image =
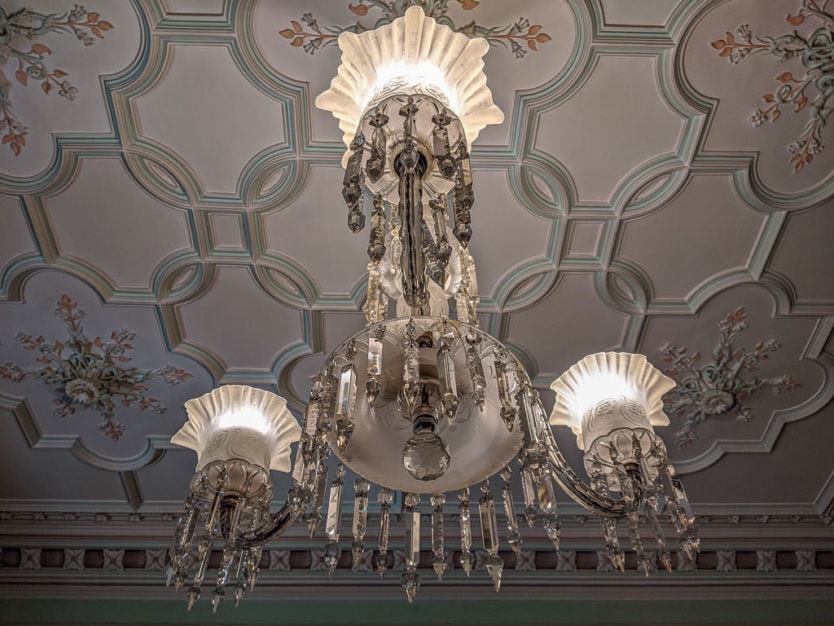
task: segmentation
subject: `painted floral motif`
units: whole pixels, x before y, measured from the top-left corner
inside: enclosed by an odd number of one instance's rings
[[[31,369],[25,369],[13,363],[0,364],[0,377],[17,383],[29,378],[37,378],[51,385],[58,385],[54,391],[60,395],[54,402],[57,406],[55,414],[64,417],[75,413],[78,408],[90,409],[98,412],[104,418],[99,427],[105,435],[117,442],[126,428],[114,419],[117,402],[126,408],[136,403],[142,411],[150,409],[155,414],[165,413],[166,408],[158,399],[146,396],[148,381],[158,378],[171,385],[176,385],[192,376],[185,370],[168,366],[153,371],[123,366],[132,359],[126,354],[135,347],[130,343],[135,337],[135,333],[126,329],[113,331],[108,340],[96,336],[92,341],[85,335],[80,321],[87,314],[67,295],[61,295],[54,314],[66,323],[68,334],[66,341],[48,341],[42,336],[20,333],[16,336],[25,349],[39,353],[36,360],[41,366]]]
[[[456,32],[462,33],[470,37],[482,37],[494,46],[501,46],[511,51],[516,58],[523,58],[530,51],[536,51],[539,44],[544,44],[552,39],[549,35],[541,31],[541,25],[532,23],[527,19],[522,17],[509,25],[490,27],[479,26],[474,20],[458,27],[447,14],[449,0],[360,0],[355,4],[348,4],[349,11],[360,17],[366,17],[373,9],[381,14],[373,23],[357,22],[347,26],[332,26],[322,27],[310,12],[303,14],[299,21],[291,20],[291,27],[280,31],[281,36],[289,40],[289,44],[294,47],[300,47],[310,54],[314,54],[322,48],[335,44],[338,37],[342,32],[360,33],[384,25],[405,14],[406,9],[413,5],[421,6],[426,14]],[[475,0],[455,0],[466,11],[475,9],[480,3]]]
[[[740,25],[734,34],[728,31],[723,38],[711,42],[711,46],[732,63],[737,63],[754,54],[770,54],[784,61],[799,57],[804,69],[804,75],[794,76],[792,72],[783,72],[775,78],[781,84],[772,92],[762,94],[763,106],[757,106],[750,120],[756,128],[766,122],[775,123],[779,118],[784,104],[797,114],[807,107],[809,118],[798,137],[788,146],[789,160],[796,174],[824,149],[821,137],[822,131],[834,105],[834,15],[825,11],[826,0],[804,0],[796,15],[787,14],[786,21],[791,25],[797,27],[807,22],[816,24],[815,30],[803,35],[797,31],[779,36],[754,35],[748,25]]]
[[[758,371],[757,364],[768,357],[768,353],[778,350],[780,346],[775,339],[757,343],[751,351],[732,345],[736,335],[748,326],[746,313],[739,307],[718,324],[721,334],[712,354],[712,363],[698,366],[702,354],[698,352],[690,354],[685,346],[667,345],[662,348],[663,360],[671,364],[663,371],[678,380],[678,386],[668,394],[665,403],[666,411],[679,417],[687,416],[683,428],[675,435],[677,445],[682,448],[690,444],[698,435],[698,426],[711,416],[734,414],[737,419],[747,422],[753,418],[752,409],[741,404],[757,391],[767,388],[777,396],[803,386],[791,376],[785,375],[779,377],[763,379],[748,375]]]
[[[85,46],[94,45],[96,38],[104,38],[103,33],[115,28],[110,22],[100,19],[99,13],[87,11],[83,6],[74,5],[72,9],[63,13],[44,14],[28,8],[23,8],[9,13],[0,6],[0,131],[3,145],[7,145],[15,155],[19,155],[26,144],[28,129],[13,110],[11,102],[11,81],[6,75],[4,68],[11,64],[14,71],[14,78],[20,85],[27,87],[30,81],[39,82],[44,95],[56,90],[58,95],[69,100],[74,100],[77,90],[66,78],[68,73],[60,69],[49,69],[46,62],[48,56],[52,54],[51,49],[42,43],[28,43],[46,34],[53,33],[73,33]]]

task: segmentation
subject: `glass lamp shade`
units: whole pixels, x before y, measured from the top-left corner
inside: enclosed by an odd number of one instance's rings
[[[670,421],[663,411],[662,396],[673,389],[677,383],[656,369],[643,355],[624,353],[606,352],[587,356],[573,366],[551,384],[551,388],[556,394],[556,400],[550,418],[551,425],[569,426],[577,438],[577,446],[584,451],[596,440],[618,429],[643,429],[653,432],[653,426],[666,426]]]
[[[455,32],[425,15],[420,7],[413,6],[406,11],[404,16],[378,28],[358,34],[345,32],[339,36],[338,43],[342,53],[341,63],[329,89],[316,97],[316,106],[333,114],[339,121],[346,147],[350,145],[360,121],[366,110],[393,93],[425,94],[434,97],[454,112],[462,123],[468,148],[485,126],[503,122],[503,114],[493,102],[492,95],[486,84],[483,57],[489,49],[488,41],[479,37],[471,38]]]
[[[239,459],[264,469],[289,472],[291,467],[291,444],[299,440],[302,431],[296,420],[287,408],[285,399],[270,392],[242,385],[225,385],[185,403],[189,421],[171,438],[172,443],[195,450],[198,456],[197,471],[213,462]]]

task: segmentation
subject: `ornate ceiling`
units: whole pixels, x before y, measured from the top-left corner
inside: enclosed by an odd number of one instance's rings
[[[141,587],[166,600],[154,564],[186,490],[195,458],[167,441],[185,420],[183,401],[228,382],[273,389],[299,411],[325,354],[364,324],[365,238],[349,233],[341,196],[341,134],[335,120],[311,104],[334,76],[340,55],[334,39],[341,31],[367,29],[401,14],[409,1],[124,0],[75,5],[65,0],[5,1],[0,10],[0,390],[0,574],[7,598],[66,588],[65,569],[87,581],[86,596],[113,564],[106,586],[136,592],[120,573],[142,569]],[[705,553],[696,568],[716,572],[732,560],[730,583],[744,588],[742,542],[751,555],[749,570],[831,602],[834,466],[831,453],[834,298],[834,130],[825,123],[834,105],[834,19],[824,0],[704,0],[523,0],[423,0],[424,9],[452,28],[491,42],[484,70],[506,122],[483,130],[472,150],[476,198],[472,249],[478,264],[482,327],[512,346],[551,405],[550,381],[585,354],[611,349],[643,353],[681,383],[667,404],[672,424],[663,434],[705,533]],[[597,569],[592,529],[583,532],[581,515],[572,527],[574,556],[547,561],[550,590]],[[274,585],[300,585],[313,598],[321,580],[300,532]],[[627,575],[602,579],[606,588],[635,582]],[[37,620],[36,605],[7,604]],[[567,429],[558,441],[578,461]],[[670,575],[646,586],[658,592]],[[460,593],[478,597],[460,580]]]

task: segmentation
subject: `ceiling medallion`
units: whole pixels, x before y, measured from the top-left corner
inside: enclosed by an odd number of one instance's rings
[[[129,407],[135,404],[141,411],[150,410],[156,414],[163,414],[168,409],[155,398],[147,396],[149,382],[158,378],[171,385],[176,385],[193,376],[182,369],[171,366],[150,370],[126,366],[133,358],[127,355],[133,348],[134,332],[128,329],[113,330],[108,338],[98,336],[91,340],[86,336],[81,321],[87,314],[65,293],[58,301],[54,314],[66,323],[68,336],[63,340],[48,341],[43,337],[21,332],[16,337],[25,349],[37,353],[38,368],[25,369],[14,363],[0,364],[0,377],[17,383],[29,378],[36,378],[55,387],[54,391],[60,395],[54,400],[56,416],[64,417],[74,414],[79,408],[97,411],[103,419],[98,428],[110,439],[118,441],[124,433],[126,427],[114,419],[117,405]]]
[[[501,585],[504,563],[499,551],[498,511],[505,518],[507,543],[518,554],[523,543],[514,505],[520,489],[526,523],[539,526],[558,550],[560,526],[556,500],[557,486],[602,520],[607,559],[621,571],[625,563],[617,526],[624,521],[641,572],[652,570],[654,552],[644,549],[640,521],[646,519],[661,562],[671,570],[671,557],[659,518],[667,515],[690,559],[700,547],[685,495],[653,426],[668,424],[660,397],[675,385],[639,355],[608,353],[585,358],[552,384],[558,398],[549,423],[571,426],[585,455],[586,483],[568,466],[553,437],[542,402],[527,372],[508,348],[479,328],[476,267],[468,245],[473,233],[470,216],[474,200],[469,149],[482,127],[504,120],[486,85],[482,58],[489,44],[453,32],[413,6],[400,18],[369,32],[341,34],[342,64],[330,87],[315,102],[338,118],[347,144],[343,190],[349,228],[355,233],[369,226],[366,326],[331,352],[314,381],[302,428],[298,429],[280,397],[243,387],[222,387],[187,405],[190,422],[172,439],[198,451],[197,471],[172,546],[169,582],[187,590],[189,609],[202,594],[212,549],[222,549],[218,570],[210,585],[214,610],[230,594],[236,602],[254,586],[264,546],[298,520],[305,521],[311,538],[325,531],[324,567],[334,574],[344,545],[343,513],[346,469],[355,472],[350,554],[359,569],[371,559],[380,575],[388,569],[391,540],[390,528],[395,492],[402,492],[404,565],[400,584],[411,602],[420,587],[421,521],[429,514],[433,569],[440,579],[446,570],[449,535],[460,551],[460,565],[468,576],[476,563],[473,537],[481,536],[485,568],[496,591]],[[287,459],[294,440],[299,440],[292,470],[292,485],[279,512],[267,514],[273,491],[267,473],[278,458]],[[379,501],[378,542],[367,545],[369,500]],[[362,204],[366,196],[373,197],[370,219]]]
[[[683,428],[675,434],[675,441],[681,449],[692,443],[698,436],[698,426],[712,416],[731,414],[739,420],[746,422],[754,418],[751,408],[742,404],[760,390],[769,390],[777,396],[803,386],[789,374],[766,379],[755,376],[760,361],[768,359],[768,353],[778,350],[781,345],[774,339],[757,342],[751,351],[733,344],[736,335],[748,327],[747,316],[743,307],[739,307],[718,324],[721,334],[712,352],[713,362],[701,364],[701,352],[689,353],[686,346],[667,345],[662,348],[663,360],[670,364],[663,370],[670,376],[677,377],[680,381],[677,387],[669,393],[666,403],[669,412],[680,417],[686,416]]]

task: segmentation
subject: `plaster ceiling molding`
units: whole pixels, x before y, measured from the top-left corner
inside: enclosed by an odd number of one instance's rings
[[[186,354],[202,363],[220,383],[241,383],[274,384],[276,364],[283,353],[307,343],[303,337],[302,315],[298,309],[278,302],[265,292],[250,267],[218,266],[215,271],[213,283],[199,297],[173,306],[175,315],[164,318],[176,326],[166,329],[175,351]]]
[[[813,193],[830,195],[834,178],[825,158],[818,156],[831,133],[825,124],[826,112],[832,105],[830,89],[832,70],[827,61],[832,44],[831,17],[812,0],[785,0],[780,11],[761,11],[757,2],[749,0],[734,0],[701,7],[691,19],[691,28],[683,35],[680,51],[681,76],[701,100],[713,99],[709,130],[702,143],[702,150],[712,152],[729,162],[746,153],[755,161],[753,176],[765,189],[764,194],[799,203]]]
[[[343,206],[332,200],[340,197],[342,174],[336,167],[314,165],[307,169],[303,193],[297,195],[274,209],[262,211],[255,217],[263,250],[258,256],[266,261],[290,267],[308,284],[311,295],[310,305],[327,302],[336,306],[340,299],[353,306],[352,294],[364,283],[367,263],[365,252],[367,245],[365,238],[345,236],[346,215]],[[310,216],[314,212],[316,216],[315,223],[316,245],[311,246],[309,241],[298,234],[309,230]]]
[[[15,197],[0,196],[0,212],[3,216],[3,226],[0,230],[0,302],[11,298],[9,290],[14,278],[29,267],[43,262],[43,258],[31,233],[22,200]]]
[[[47,167],[53,154],[53,133],[110,133],[110,126],[106,107],[101,95],[99,76],[120,72],[133,61],[139,48],[140,32],[136,14],[130,4],[124,2],[93,9],[68,2],[49,13],[43,6],[20,4],[13,10],[5,7],[0,14],[4,33],[2,40],[8,51],[0,60],[0,77],[4,87],[0,96],[0,135],[2,139],[0,167],[4,173],[18,177],[33,176]]]
[[[688,473],[709,467],[728,452],[767,452],[772,450],[785,424],[810,417],[826,405],[834,393],[829,386],[832,367],[822,350],[832,328],[813,318],[772,316],[774,298],[768,291],[751,285],[741,285],[713,296],[695,316],[653,316],[648,322],[638,347],[679,383],[678,387],[666,397],[667,411],[672,421],[677,447],[669,450],[678,473]]]
[[[573,211],[588,206],[608,206],[621,188],[628,189],[631,178],[647,176],[647,172],[667,169],[670,163],[682,161],[681,153],[690,149],[684,139],[697,122],[689,119],[681,111],[681,104],[676,100],[670,104],[668,90],[660,88],[657,82],[658,64],[670,62],[657,57],[593,50],[580,76],[573,80],[570,87],[549,101],[536,103],[534,111],[522,115],[534,119],[539,131],[527,149],[540,160],[553,160],[560,164]],[[588,128],[594,128],[594,149],[589,151],[587,133]],[[611,105],[610,97],[612,93],[618,94],[615,107]]]
[[[107,299],[154,300],[154,287],[170,265],[178,265],[196,256],[196,236],[187,212],[183,209],[174,208],[148,196],[144,189],[138,187],[119,158],[78,158],[76,173],[57,194],[32,200],[33,212],[42,214],[43,218],[34,222],[39,241],[54,243],[54,250],[47,249],[46,253],[54,263],[94,283],[99,291],[109,295]],[[118,203],[111,202],[114,197],[121,199]]]
[[[5,309],[0,349],[0,393],[27,398],[26,410],[14,409],[32,447],[69,449],[82,460],[97,467],[117,471],[129,471],[152,460],[156,450],[168,447],[167,439],[177,421],[182,399],[212,383],[205,371],[182,357],[168,352],[152,307],[131,305],[102,305],[98,296],[86,285],[59,272],[38,272],[25,281],[22,303]]]
[[[834,201],[830,201],[816,208],[800,212],[792,212],[787,218],[780,237],[773,250],[767,268],[767,274],[776,275],[787,283],[786,291],[790,296],[790,309],[812,313],[825,314],[834,306],[834,291],[831,287],[831,275],[826,269],[834,267],[834,247],[830,246],[832,232],[834,232]],[[803,250],[803,254],[794,254],[799,249]]]
[[[677,7],[677,3],[664,1],[647,1],[625,4],[616,0],[601,0],[590,3],[591,7],[598,11],[600,20],[607,29],[615,30],[622,27],[651,28],[665,27],[669,22]]]
[[[644,212],[631,219],[629,215],[619,222],[614,256],[617,261],[632,267],[648,281],[651,297],[650,308],[678,308],[682,310],[695,310],[711,295],[733,284],[749,281],[760,274],[782,224],[783,216],[778,213],[765,214],[752,208],[738,196],[731,175],[691,173],[675,197],[652,212]],[[703,196],[710,192],[711,202],[704,206]],[[673,257],[676,263],[668,263]]]
[[[551,291],[534,305],[525,310],[509,314],[506,323],[506,341],[514,345],[526,347],[534,363],[531,373],[538,378],[556,378],[556,373],[564,371],[587,353],[624,349],[628,349],[635,327],[631,316],[610,309],[597,295],[592,273],[563,272]],[[557,338],[561,349],[557,351],[548,350],[544,347]],[[584,311],[582,316],[575,315],[578,306]]]
[[[477,188],[476,200],[502,209],[482,213],[469,246],[469,250],[477,263],[477,283],[481,298],[481,310],[486,312],[494,309],[518,283],[541,271],[542,267],[554,268],[556,263],[557,222],[520,202],[508,184],[508,172],[497,170],[487,170],[473,174],[473,186]]]
[[[133,97],[137,126],[142,136],[151,139],[180,158],[197,179],[202,194],[239,196],[244,177],[266,153],[286,143],[285,115],[281,103],[261,91],[241,71],[228,46],[207,42],[201,45],[170,42],[165,48],[165,72],[157,76],[152,87]]]

